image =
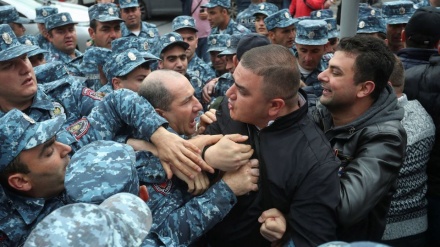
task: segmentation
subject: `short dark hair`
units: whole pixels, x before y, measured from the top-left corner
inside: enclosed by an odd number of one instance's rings
[[[243,67],[250,70],[257,75],[263,77],[263,94],[267,99],[282,98],[285,100],[287,106],[291,107],[295,102],[294,100],[300,86],[300,75],[296,59],[288,48],[280,45],[272,44],[253,48],[246,52],[242,57],[240,63]]]
[[[390,76],[389,80],[394,88],[400,91],[399,92],[399,93],[403,92],[403,89],[405,81],[405,77],[404,72],[405,72],[404,67],[400,59],[396,56],[395,57],[395,63],[394,68]]]
[[[96,32],[97,23],[96,19],[92,19],[91,21],[90,19],[90,25],[89,23],[90,28],[91,28]]]
[[[367,81],[373,81],[375,84],[375,88],[371,95],[374,100],[376,100],[387,84],[394,67],[395,61],[394,55],[385,44],[383,41],[377,38],[369,36],[355,36],[353,37],[347,37],[342,39],[336,49],[338,51],[346,52],[356,56],[354,67],[354,82],[357,84]]]
[[[27,165],[21,162],[20,157],[20,155],[19,155],[13,159],[0,173],[0,183],[3,187],[7,188],[12,189],[9,184],[8,179],[10,175],[17,173],[21,173],[26,174],[30,173],[30,171]]]

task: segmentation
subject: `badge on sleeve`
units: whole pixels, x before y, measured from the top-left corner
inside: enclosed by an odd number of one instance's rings
[[[68,131],[78,140],[87,133],[90,127],[90,122],[89,124],[88,120],[84,117],[82,118],[68,127],[67,126],[67,131]]]
[[[157,192],[165,196],[169,194],[173,185],[173,184],[172,180],[167,180],[166,182],[159,184],[155,184],[153,185],[153,189]]]
[[[83,96],[89,97],[95,100],[100,100],[103,98],[93,90],[89,88],[85,88],[87,87],[83,88],[82,93]]]

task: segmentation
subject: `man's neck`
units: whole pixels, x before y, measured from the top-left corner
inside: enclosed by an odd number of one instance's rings
[[[139,32],[141,29],[141,22],[138,23],[138,24],[130,26],[131,27],[127,26],[127,28],[132,32]]]
[[[290,99],[298,103],[294,103],[291,107],[289,107],[286,105],[280,111],[277,115],[272,117],[265,121],[262,121],[265,123],[257,125],[256,126],[257,128],[262,129],[269,126],[277,119],[292,113],[296,111],[306,104],[307,103],[304,97],[298,93],[299,96],[292,99]]]
[[[21,102],[10,102],[3,99],[0,99],[0,110],[5,113],[15,108],[21,111],[23,111],[30,107],[31,106],[33,101],[33,96],[31,99]]]
[[[352,122],[361,116],[370,108],[373,103],[373,101],[369,99],[366,99],[362,101],[359,101],[348,108],[342,108],[335,110],[333,110],[329,109],[332,116],[333,122],[334,127],[342,126],[346,125]]]
[[[225,30],[227,27],[230,21],[230,16],[228,16],[225,18],[225,22],[222,23],[218,26],[219,30]]]

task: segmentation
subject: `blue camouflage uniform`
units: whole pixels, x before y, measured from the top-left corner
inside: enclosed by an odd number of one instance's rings
[[[211,104],[215,101],[217,97],[221,96],[225,96],[227,90],[234,84],[234,80],[231,72],[226,72],[228,73],[225,73],[219,77],[217,83],[216,83],[211,95]],[[226,41],[226,49],[219,53],[218,56],[228,56],[235,55],[237,51],[237,47],[240,40],[243,36],[244,35],[238,34],[234,34],[229,37],[229,40]]]
[[[80,66],[82,53],[75,49],[74,53],[76,58],[74,59],[67,54],[59,50],[51,44],[48,49],[49,53],[47,57],[47,62],[60,61],[66,64],[70,72],[76,74],[80,74],[81,68]],[[45,25],[48,32],[53,29],[57,27],[73,24],[76,24],[72,19],[69,13],[60,13],[54,14],[49,16],[45,18]]]
[[[14,6],[8,5],[3,5],[5,6],[0,6],[0,24],[16,23],[21,24],[27,24],[31,23],[31,20],[28,19],[23,17],[20,17],[18,12]]]
[[[129,74],[134,70],[140,66],[144,64],[150,64],[151,62],[159,60],[157,57],[147,52],[140,53],[137,49],[133,48],[129,48],[119,53],[115,53],[111,58],[105,65],[104,71],[110,72],[112,73],[108,75],[111,77],[103,90],[98,90],[98,92],[109,93],[113,90],[111,79],[114,77],[118,77],[125,76]]]
[[[139,52],[143,53],[145,52],[150,54],[155,54],[158,52],[155,50],[157,44],[153,44],[149,39],[141,37],[137,37],[129,36],[127,37],[123,37],[116,39],[111,42],[112,46],[112,52],[116,54],[118,54],[130,48],[134,48],[138,50]]]
[[[20,246],[24,241],[34,225],[41,220],[53,210],[66,204],[66,199],[64,194],[48,199],[27,197],[9,190],[4,186],[0,186],[0,246]],[[65,119],[63,116],[42,122],[37,122],[19,110],[13,109],[0,118],[0,138],[2,141],[0,145],[0,172],[3,172],[6,167],[19,155],[21,151],[30,149],[44,143],[52,138],[60,129]]]
[[[193,57],[188,62],[188,66],[187,71],[193,74],[198,77],[202,80],[202,84],[205,85],[209,81],[214,78],[215,78],[215,74],[214,70],[194,53]],[[172,31],[177,32],[181,29],[191,29],[198,33],[195,24],[195,19],[190,16],[178,16],[173,19],[172,26]]]
[[[220,52],[224,51],[227,47],[227,41],[230,40],[230,35],[228,34],[210,34],[212,35],[208,36],[208,47],[207,52],[210,53],[211,51]],[[218,72],[220,71],[215,71],[217,77],[219,77],[222,75]],[[214,70],[214,68],[211,63],[209,64]]]
[[[255,4],[251,3],[248,8],[247,8],[238,14],[237,13],[236,21],[237,23],[242,25],[248,29],[252,32],[255,32],[255,18],[254,13],[256,9],[257,11],[258,5],[259,4]]]
[[[210,34],[227,34],[231,35],[236,33],[240,33],[244,34],[251,33],[251,31],[242,25],[237,23],[231,18],[226,28],[227,29],[221,30],[217,27],[212,28]],[[203,5],[202,6],[202,7],[207,8],[213,8],[219,6],[228,9],[232,8],[231,7],[231,1],[229,0],[210,0],[210,2]]]
[[[109,22],[118,21],[121,23],[124,21],[119,17],[120,11],[116,4],[110,3],[99,3],[91,6],[88,10],[89,19],[92,21],[93,20],[102,23]],[[97,45],[96,44],[92,39],[92,47]]]
[[[320,10],[316,10],[311,12],[310,15],[311,19],[320,19],[333,18],[334,16],[333,11],[330,9],[324,9]]]
[[[253,9],[253,16],[260,14],[267,16],[271,15],[279,10],[277,6],[274,4],[266,2],[263,2],[256,5],[255,9]]]
[[[98,205],[83,203],[70,204],[56,210],[39,223],[29,236],[24,246],[29,247],[52,246],[89,247],[106,246],[139,246],[148,233],[151,226],[151,212],[146,204],[137,196],[127,193],[119,193],[108,198]]]
[[[58,12],[58,8],[51,6],[40,6],[35,9],[36,13],[36,17],[33,22],[43,24],[45,23],[45,18],[50,15],[59,13]],[[47,50],[49,49],[50,41],[45,38],[41,33],[39,33],[34,36],[37,38],[38,44],[41,48]]]
[[[385,20],[387,24],[391,25],[396,24],[404,24],[408,23],[409,20],[412,15],[415,11],[413,7],[413,2],[411,1],[394,1],[390,2],[386,2],[382,4],[382,16]]]
[[[165,49],[170,47],[171,46],[179,46],[183,48],[185,51],[189,47],[188,43],[184,42],[182,37],[179,33],[175,32],[170,32],[160,37],[160,46],[157,51],[159,56],[162,54]],[[190,71],[187,70],[186,74],[185,75],[188,79],[195,90],[194,95],[201,103],[202,101],[202,89],[204,85],[202,81],[199,76],[197,76],[194,72]]]
[[[101,80],[100,71],[99,67],[102,67],[108,61],[112,54],[112,50],[105,48],[93,46],[94,47],[90,47],[84,52],[81,64],[81,74],[87,79],[85,85],[87,87],[95,91],[96,91],[103,86]],[[108,81],[104,82],[105,83]]]
[[[276,28],[285,28],[294,25],[296,28],[296,24],[300,21],[297,19],[292,17],[287,9],[282,9],[268,16],[264,19],[264,22],[268,31],[270,31]],[[293,47],[286,47],[291,50],[292,54],[296,55],[296,48],[294,43]]]
[[[328,43],[328,33],[327,22],[323,20],[304,20],[297,23],[296,40],[295,38],[297,44],[317,46],[322,46]],[[301,79],[307,86],[303,88],[308,94],[314,94],[318,97],[322,95],[322,88],[321,83],[318,79],[318,74],[326,69],[325,65],[321,57],[321,62],[310,74],[306,76],[301,73]]]
[[[25,45],[32,46],[34,46],[36,49],[29,52],[27,53],[28,57],[31,57],[40,54],[48,54],[48,51],[41,48],[40,47],[38,44],[38,42],[35,36],[31,35],[24,35],[20,37],[18,37],[19,42]]]
[[[69,74],[67,69],[65,65],[61,62],[57,61],[58,62],[52,62],[43,64],[33,68],[36,76],[37,82],[40,84],[42,84],[58,80],[67,77]]]
[[[160,36],[159,33],[157,26],[154,24],[142,21],[141,22],[141,26],[139,34],[137,35],[128,29],[125,23],[121,23],[121,29],[122,37],[132,36],[136,37],[140,37],[147,38],[149,42],[149,44],[158,44]],[[135,7],[139,7],[139,5],[138,0],[119,0],[119,5],[120,9]]]
[[[374,16],[361,16],[358,18],[357,33],[378,33],[380,32],[386,34],[386,26],[385,21],[382,17]]]

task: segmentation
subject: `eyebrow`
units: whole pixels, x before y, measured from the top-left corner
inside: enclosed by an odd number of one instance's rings
[[[194,94],[190,95],[184,98],[181,102],[183,104],[189,101],[193,96],[193,95]]]
[[[56,137],[54,136],[43,144],[43,147],[40,152],[38,156],[40,158],[42,157],[45,152],[49,147],[55,143],[56,139]]]

